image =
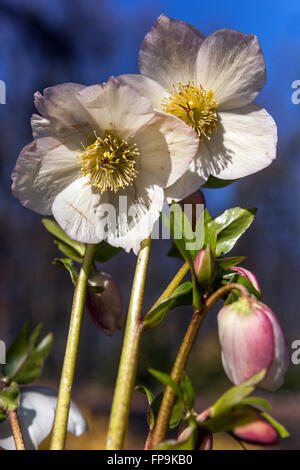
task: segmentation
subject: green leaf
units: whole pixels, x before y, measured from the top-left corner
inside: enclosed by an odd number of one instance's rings
[[[72,240],[58,224],[57,222],[50,219],[42,219],[42,222],[47,231],[52,234],[54,238],[54,242],[58,245],[58,247],[63,253],[77,261],[81,262],[83,258],[85,251],[85,244]]]
[[[174,241],[170,249],[167,254],[168,257],[175,258],[179,259],[184,260],[184,259],[177,247]]]
[[[226,280],[226,284],[229,283],[237,283],[242,285],[246,287],[249,293],[261,300],[261,292],[257,291],[252,283],[246,277],[239,274],[235,272],[229,274],[224,276],[223,279]],[[240,297],[240,293],[238,291],[234,290],[232,290],[225,303],[227,305],[234,302]]]
[[[179,424],[183,417],[183,414],[185,409],[185,405],[183,400],[177,396],[174,404],[172,408],[171,416],[169,422],[169,429],[173,429]]]
[[[195,397],[194,389],[186,373],[184,373],[181,382],[180,386],[183,392],[183,397],[185,405],[190,412],[192,410],[194,405]]]
[[[260,415],[260,411],[250,406],[246,405],[236,404],[236,405],[223,411],[223,412],[212,417],[200,424],[207,430],[213,432],[229,432],[233,430],[238,427],[243,426],[257,420]]]
[[[183,400],[183,395],[181,390],[178,384],[167,374],[163,372],[150,368],[147,370],[159,381],[164,385],[172,388],[177,396]]]
[[[216,189],[225,187],[238,180],[230,180],[220,179],[216,177],[212,176],[211,175],[203,186],[202,184],[202,187],[212,189]]]
[[[67,270],[69,273],[73,284],[76,284],[78,279],[79,273],[73,265],[73,261],[70,259],[64,258],[66,259],[60,258],[56,258],[53,260],[53,264],[55,264],[62,268]]]
[[[281,439],[282,438],[286,438],[290,436],[290,435],[286,428],[282,425],[276,420],[268,414],[264,412],[263,411],[262,415],[272,426],[277,432]]]
[[[42,325],[38,325],[31,335],[29,333],[29,324],[26,322],[22,330],[7,352],[6,363],[3,367],[4,374],[21,384],[26,384],[31,382],[38,378],[41,373],[45,359],[49,353],[53,342],[53,334],[48,334],[39,344],[38,341],[41,333]]]
[[[240,257],[234,257],[220,258],[216,260],[217,266],[217,270],[219,271],[223,270],[225,271],[229,269],[238,265],[246,259],[246,257],[242,256]]]
[[[189,294],[192,289],[192,284],[189,280],[178,287],[173,293],[170,298],[165,300],[161,302],[148,313],[144,318],[143,323],[152,328],[156,326],[162,322],[166,313],[180,305],[191,305],[192,299]]]
[[[113,247],[108,243],[105,241],[103,241],[98,244],[97,245],[94,257],[95,261],[101,262],[103,263],[108,261],[113,257],[122,251],[122,248]]]
[[[262,398],[258,397],[249,397],[242,400],[241,400],[240,404],[243,405],[254,405],[259,406],[266,409],[267,411],[271,412],[272,410],[272,408],[269,402],[266,400]]]
[[[216,250],[217,234],[214,222],[209,213],[207,209],[206,208],[204,215],[204,246],[210,245],[210,246],[213,256],[215,256]]]
[[[237,207],[225,211],[225,212],[213,219],[215,228],[217,233],[216,256],[221,256],[219,255],[225,254],[231,250],[241,236],[253,222],[255,214],[258,209],[252,208],[248,209],[244,209]]]
[[[1,416],[3,420],[3,414],[5,418],[5,412],[16,410],[19,405],[19,388],[16,382],[12,381],[9,385],[0,388],[0,409],[4,412]]]
[[[135,390],[147,396],[148,403],[150,406],[152,402],[155,397],[155,395],[146,387],[141,385],[137,385],[135,388]]]
[[[260,372],[247,381],[237,386],[231,388],[223,394],[219,400],[211,407],[211,416],[215,416],[222,413],[227,410],[236,405],[242,400],[253,392],[255,388],[263,379],[266,373],[265,369]]]

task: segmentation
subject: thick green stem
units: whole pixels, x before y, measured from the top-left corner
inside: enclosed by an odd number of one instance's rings
[[[16,448],[16,450],[26,450],[25,447],[21,429],[20,426],[17,414],[17,411],[14,410],[12,411],[7,412],[7,417],[10,423],[14,440]]]
[[[149,237],[143,244],[138,256],[133,284],[132,287],[131,298],[128,312],[127,321],[122,350],[118,374],[111,411],[109,426],[106,445],[106,450],[119,450],[123,449],[124,441],[128,423],[131,399],[136,375],[139,348],[142,334],[144,328],[141,322],[141,311],[148,263],[150,252],[151,240]]]
[[[222,287],[209,297],[202,311],[195,310],[192,318],[178,352],[171,374],[171,378],[178,384],[179,384],[187,363],[187,361],[193,346],[203,320],[208,312],[217,301],[224,295],[234,289],[236,289],[240,291],[242,295],[249,295],[247,290],[244,286],[233,283]],[[175,397],[175,393],[172,387],[166,387],[153,434],[152,443],[152,448],[154,448],[164,440],[167,432],[170,418]]]
[[[58,399],[50,448],[52,450],[63,450],[65,445],[68,419],[72,388],[81,329],[85,305],[86,294],[89,274],[92,263],[96,245],[88,244],[87,246],[77,282],[74,294],[68,337],[59,389]]]

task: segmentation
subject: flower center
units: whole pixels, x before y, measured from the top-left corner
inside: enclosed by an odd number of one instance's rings
[[[131,145],[126,141],[106,130],[102,139],[94,131],[95,140],[92,144],[86,147],[82,144],[83,150],[80,155],[81,173],[89,178],[89,183],[102,194],[108,190],[116,192],[120,189],[123,189],[132,184],[137,175],[136,164],[136,160],[139,155],[138,147],[135,144]]]
[[[182,120],[196,131],[201,142],[205,137],[209,139],[209,134],[211,134],[213,130],[217,129],[217,115],[216,110],[218,105],[214,99],[214,94],[212,90],[208,91],[201,85],[199,87],[195,86],[194,82],[188,82],[185,84],[178,83],[174,85],[167,98],[163,98],[162,105],[164,111],[177,117]]]

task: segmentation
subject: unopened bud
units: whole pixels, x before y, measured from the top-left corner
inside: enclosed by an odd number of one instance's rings
[[[261,292],[256,276],[250,271],[244,268],[240,267],[235,267],[231,268],[231,271],[235,271],[250,281],[254,287],[258,292]]]
[[[89,282],[90,286],[104,287],[105,290],[101,293],[96,292],[91,289],[87,288],[86,306],[92,320],[96,327],[102,330],[107,334],[111,336],[114,330],[122,328],[124,321],[124,310],[123,301],[119,290],[116,284],[112,279],[110,275],[104,273],[94,272],[90,275]]]
[[[243,441],[248,442],[253,444],[266,445],[274,445],[279,443],[279,436],[277,432],[267,420],[262,416],[258,413],[257,419],[245,425],[238,427],[233,430],[233,434]]]
[[[210,245],[207,245],[205,249],[200,250],[196,257],[194,261],[194,269],[196,277],[199,283],[201,288],[206,292],[208,291],[212,284],[214,280],[216,272],[215,265],[215,260],[211,252]]]
[[[219,336],[222,352],[222,360],[225,371],[229,379],[236,385],[241,384],[260,372],[265,369],[266,373],[260,387],[270,390],[277,390],[283,383],[285,374],[287,370],[289,362],[288,348],[281,328],[278,320],[272,310],[253,296],[241,296],[237,301],[229,305],[224,306],[218,313],[218,322]]]

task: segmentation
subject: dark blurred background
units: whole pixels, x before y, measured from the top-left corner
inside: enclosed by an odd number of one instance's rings
[[[260,173],[239,181],[225,189],[205,191],[208,207],[213,216],[231,206],[259,207],[255,223],[238,244],[233,253],[248,256],[244,265],[256,273],[262,289],[264,302],[270,305],[278,315],[285,330],[289,346],[300,337],[299,311],[300,251],[299,193],[300,189],[300,107],[291,103],[292,82],[300,78],[299,48],[300,44],[300,5],[298,0],[254,0],[250,2],[213,0],[208,2],[191,0],[187,3],[177,0],[130,1],[114,0],[22,0],[0,0],[0,79],[6,83],[6,104],[0,104],[0,338],[8,343],[28,318],[33,326],[42,321],[46,332],[55,332],[54,347],[43,373],[42,382],[57,388],[62,363],[72,297],[72,285],[66,274],[51,263],[58,252],[49,235],[40,223],[40,216],[21,207],[10,193],[10,175],[21,148],[31,140],[30,117],[33,109],[33,92],[64,82],[75,82],[88,85],[104,81],[111,75],[138,72],[137,60],[140,43],[154,21],[162,13],[191,23],[207,35],[220,28],[229,28],[255,34],[259,37],[267,63],[268,81],[257,101],[271,113],[277,122],[279,134],[278,159],[271,167]],[[91,429],[87,437],[69,441],[69,446],[75,448],[100,448],[103,443],[121,346],[123,332],[118,332],[111,338],[96,330],[86,316],[84,322],[74,387],[74,397],[87,415]],[[216,317],[214,313],[207,319],[189,363],[189,374],[196,388],[198,397],[197,406],[198,411],[212,402],[229,384],[220,366],[220,355],[216,332]],[[191,314],[188,308],[170,312],[162,324],[144,336],[137,381],[159,389],[147,372],[147,366],[169,371],[185,327]],[[281,444],[281,448],[300,448],[300,433],[299,429],[300,367],[291,365],[286,384],[278,394],[265,394],[274,406],[273,414],[288,427],[293,436]],[[161,292],[181,264],[165,256],[171,243],[154,241],[145,298],[145,310]],[[122,253],[101,268],[113,275],[119,285],[127,306],[136,257]],[[142,446],[146,431],[144,399],[135,392],[128,444],[132,448]],[[234,448],[234,443],[221,435],[216,442],[216,448]]]

